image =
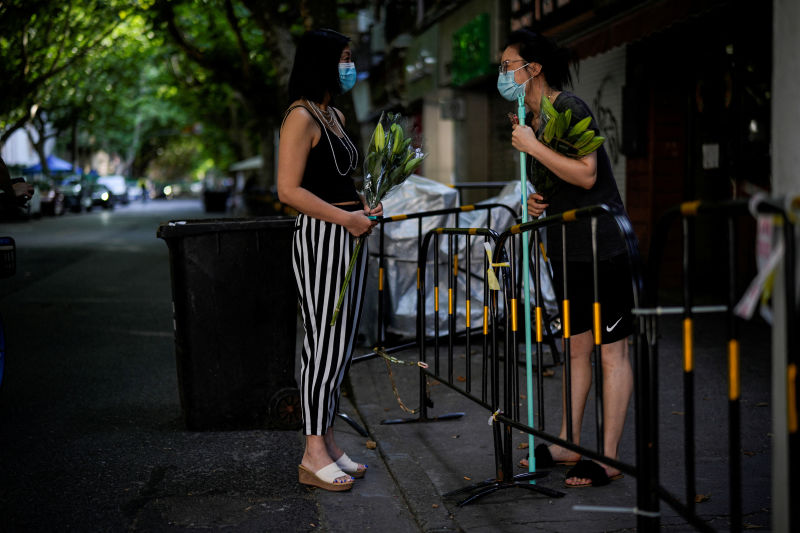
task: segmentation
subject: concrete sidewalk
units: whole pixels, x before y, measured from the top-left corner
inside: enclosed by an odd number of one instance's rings
[[[636,481],[631,475],[600,488],[564,488],[565,467],[557,467],[537,484],[564,492],[564,498],[553,498],[519,488],[500,490],[461,508],[457,504],[464,496],[446,497],[446,493],[495,476],[493,440],[488,411],[442,384],[432,383],[430,418],[452,412],[464,412],[464,416],[451,420],[389,425],[380,423],[386,419],[417,418],[400,410],[383,358],[375,358],[352,366],[349,377],[352,393],[344,398],[341,409],[370,433],[365,438],[341,419],[336,424],[337,438],[352,458],[369,464],[369,473],[346,495],[316,491],[324,527],[333,530],[509,532],[538,531],[620,531],[636,529],[636,516],[631,512],[575,511],[574,506],[636,507]],[[726,365],[718,322],[699,330],[709,333],[697,340],[696,416],[697,492],[704,502],[696,504],[698,513],[715,530],[729,530],[729,495],[728,491]],[[742,453],[744,520],[746,528],[769,529],[770,486],[769,397],[769,329],[748,324],[742,337]],[[659,348],[661,484],[682,501],[684,497],[682,375],[677,321],[664,320]],[[414,366],[391,365],[400,398],[408,407],[418,408],[419,374]],[[555,368],[556,376],[545,379],[545,410],[549,431],[557,431],[560,414],[560,367]],[[662,531],[691,531],[695,530],[662,501]],[[633,408],[631,404],[620,456],[627,463],[635,463]],[[595,445],[593,389],[586,412],[582,442],[588,447]],[[525,472],[516,464],[528,451],[516,446],[527,441],[527,435],[515,430],[514,474]],[[456,373],[464,365],[464,346],[456,346]],[[396,354],[401,360],[418,360],[416,350]],[[473,382],[478,381],[477,351],[474,347]],[[366,448],[368,439],[377,442],[376,450]]]

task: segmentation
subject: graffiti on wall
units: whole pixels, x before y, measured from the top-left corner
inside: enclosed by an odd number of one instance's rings
[[[603,92],[605,84],[613,82],[613,77],[610,75],[606,75],[600,84],[595,94],[593,102],[593,107],[600,130],[606,139],[605,146],[610,159],[613,165],[617,164],[619,160],[621,139],[619,129],[619,124],[612,109],[604,104],[604,96]]]

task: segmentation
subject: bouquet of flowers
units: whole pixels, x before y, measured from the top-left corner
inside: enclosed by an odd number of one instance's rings
[[[585,156],[599,149],[605,140],[602,136],[595,135],[594,130],[587,130],[592,120],[590,115],[572,125],[572,110],[568,109],[563,113],[558,112],[547,97],[543,95],[540,107],[540,116],[545,125],[543,132],[539,139],[542,143],[565,156],[577,159]],[[546,199],[554,191],[556,176],[542,164],[536,164],[534,168],[534,174],[531,180],[536,191]]]
[[[426,155],[420,148],[411,147],[412,138],[406,136],[400,121],[400,114],[388,113],[385,117],[383,112],[372,135],[364,162],[364,177],[363,194],[368,207],[371,210],[377,207],[386,195],[402,183],[419,167]],[[356,238],[356,243],[331,321],[331,327],[335,324],[354,268],[362,247],[364,235]]]

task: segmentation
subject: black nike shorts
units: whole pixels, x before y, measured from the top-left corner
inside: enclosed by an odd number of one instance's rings
[[[633,333],[633,291],[630,271],[627,256],[621,255],[598,263],[599,294],[601,325],[601,344],[609,344],[625,338]],[[594,295],[592,262],[567,262],[567,275],[568,281],[567,294],[569,299],[570,321],[570,336],[593,330],[593,313]],[[563,302],[564,298],[563,275],[563,263],[552,260],[554,290],[558,301],[559,311],[563,321]]]

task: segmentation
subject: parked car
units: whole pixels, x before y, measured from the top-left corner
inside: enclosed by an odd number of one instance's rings
[[[104,176],[97,178],[97,183],[104,185],[110,190],[114,197],[115,201],[125,205],[129,204],[128,187],[125,177],[118,175],[110,175],[108,176]]]
[[[141,201],[143,192],[141,186],[134,182],[128,182],[127,196],[130,202],[134,202]]]
[[[40,197],[41,205],[41,213],[45,215],[58,216],[63,215],[65,211],[64,195],[55,184],[53,180],[46,178],[40,178],[33,182]]]
[[[99,206],[105,209],[113,209],[115,204],[115,198],[111,190],[107,186],[100,183],[90,183],[85,186],[85,194],[82,201],[86,211],[91,211],[94,206]]]
[[[64,177],[57,187],[59,191],[63,194],[65,208],[75,212],[79,212],[86,208],[85,194],[84,187],[84,182],[80,176],[74,175]]]
[[[32,184],[34,188],[34,193],[28,201],[25,207],[25,212],[26,218],[40,218],[42,215],[42,200],[41,191],[37,183],[33,182]]]

